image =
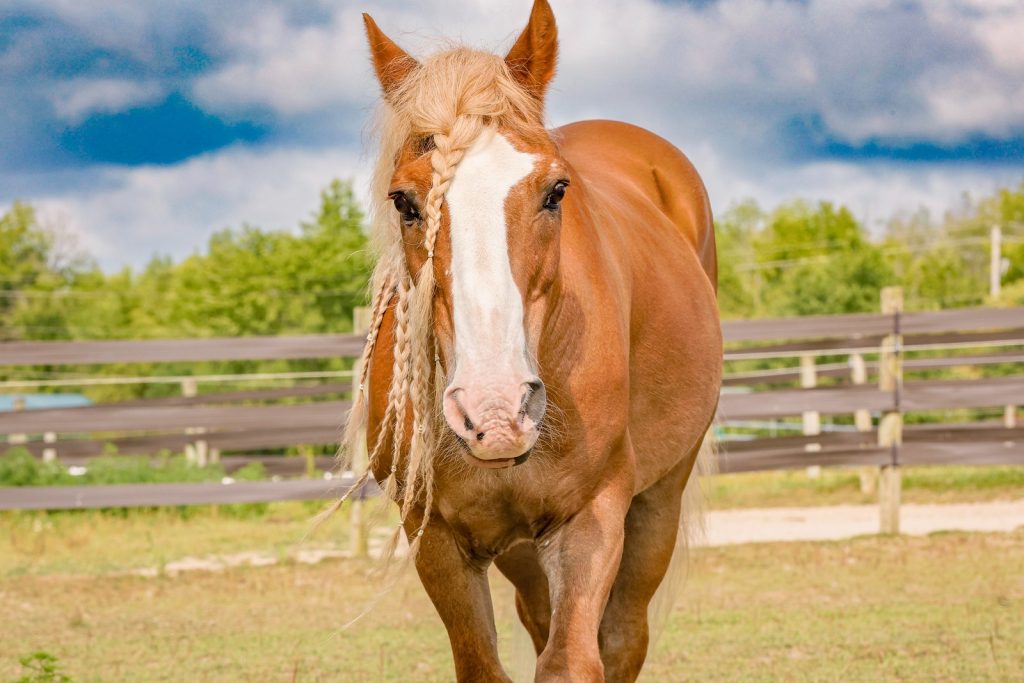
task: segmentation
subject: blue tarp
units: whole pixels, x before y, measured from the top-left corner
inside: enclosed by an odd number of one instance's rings
[[[25,410],[81,407],[91,405],[92,401],[80,394],[62,393],[54,394],[0,394],[0,411],[13,411],[17,402],[21,401]]]

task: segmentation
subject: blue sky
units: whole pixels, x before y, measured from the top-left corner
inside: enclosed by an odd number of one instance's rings
[[[361,190],[368,173],[367,122],[377,96],[363,38],[360,11],[370,11],[386,31],[415,54],[425,54],[443,35],[496,51],[506,49],[528,16],[530,0],[317,1],[297,2],[136,0],[130,3],[0,0],[0,209],[18,197],[38,204],[45,219],[72,234],[108,268],[141,264],[155,252],[181,257],[197,248],[218,228],[246,223],[275,228],[294,226],[315,208],[318,191],[334,177],[352,178]],[[1014,0],[803,0],[700,0],[552,0],[560,27],[563,57],[547,108],[552,125],[593,117],[619,118],[650,127],[685,149],[703,173],[717,211],[749,196],[768,206],[797,197],[843,201],[869,223],[923,206],[937,213],[958,205],[964,191],[978,195],[1024,179],[1024,3]]]

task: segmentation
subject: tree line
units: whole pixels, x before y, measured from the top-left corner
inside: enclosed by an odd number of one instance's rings
[[[125,339],[291,334],[335,332],[350,330],[353,307],[365,303],[372,257],[364,230],[364,213],[347,182],[334,181],[321,193],[320,206],[294,230],[267,230],[248,225],[215,232],[203,249],[179,261],[156,255],[144,268],[104,272],[94,260],[69,248],[60,231],[41,224],[31,204],[15,203],[0,219],[0,340]],[[720,306],[725,319],[877,311],[880,287],[903,285],[909,310],[923,310],[990,304],[1024,304],[1024,182],[973,201],[965,198],[960,208],[938,218],[925,211],[892,217],[876,236],[848,208],[827,202],[793,201],[767,211],[750,200],[731,207],[717,216]],[[989,300],[990,229],[997,224],[1003,231],[1002,293],[998,302]]]

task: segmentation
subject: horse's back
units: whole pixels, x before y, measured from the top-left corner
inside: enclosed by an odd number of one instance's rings
[[[562,154],[573,167],[585,174],[589,181],[606,185],[609,192],[619,190],[640,194],[655,204],[668,218],[694,250],[713,286],[717,279],[717,265],[712,215],[705,187],[694,166],[682,152],[668,141],[642,128],[627,123],[605,120],[591,120],[569,124],[553,131]]]

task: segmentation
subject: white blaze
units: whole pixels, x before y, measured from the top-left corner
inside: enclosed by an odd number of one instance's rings
[[[454,323],[456,372],[507,378],[512,375],[521,380],[531,373],[526,362],[523,301],[512,274],[508,247],[505,201],[511,189],[532,171],[535,156],[518,151],[502,136],[492,129],[485,129],[462,159],[446,196],[451,221],[451,278]]]

